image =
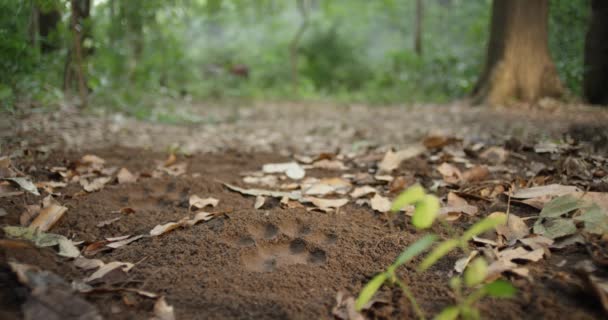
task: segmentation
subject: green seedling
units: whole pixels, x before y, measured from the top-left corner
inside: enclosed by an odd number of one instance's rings
[[[486,261],[482,258],[477,258],[471,262],[465,271],[463,278],[455,277],[450,280],[450,287],[452,288],[457,304],[447,307],[433,319],[438,320],[455,320],[459,318],[469,320],[476,320],[481,319],[479,311],[475,305],[477,301],[487,296],[498,298],[510,298],[515,295],[516,290],[509,282],[499,279],[487,284],[482,283],[486,279],[488,266]],[[464,290],[468,291],[473,290],[468,296],[463,295]]]
[[[397,268],[409,262],[414,258],[430,248],[435,242],[438,237],[432,233],[423,237],[405,249],[385,271],[378,274],[367,283],[357,298],[355,305],[357,310],[362,310],[369,302],[377,291],[386,283],[399,286],[412,305],[419,319],[425,319],[425,315],[408,286],[396,276]],[[431,227],[436,219],[440,208],[439,201],[435,196],[427,194],[420,185],[415,185],[402,193],[394,201],[391,208],[391,212],[397,212],[407,205],[414,205],[415,209],[411,220],[413,225],[419,229],[426,229]],[[417,272],[424,272],[442,258],[458,247],[467,253],[468,249],[467,244],[473,237],[493,229],[497,226],[506,223],[506,216],[484,218],[476,223],[462,234],[445,240],[436,245],[425,257],[417,268]],[[479,313],[474,307],[474,303],[485,296],[505,296],[514,294],[514,288],[507,282],[500,280],[482,286],[465,298],[458,298],[458,305],[448,307],[439,315],[439,319],[455,319],[459,317],[470,319],[478,319]],[[465,285],[469,288],[478,286],[487,276],[487,265],[484,260],[475,259],[467,269],[464,278]],[[458,297],[462,297],[462,281],[459,277],[451,280],[452,286]]]

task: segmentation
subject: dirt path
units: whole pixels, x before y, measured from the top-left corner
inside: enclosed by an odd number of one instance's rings
[[[433,132],[485,143],[486,148],[514,137],[522,144],[568,135],[597,137],[596,154],[577,156],[591,173],[606,169],[607,161],[590,158],[602,153],[604,135],[595,135],[596,128],[608,119],[607,112],[575,107],[576,112],[556,111],[547,116],[535,112],[471,109],[460,106],[418,107],[408,110],[356,107],[308,107],[300,105],[259,107],[244,109],[211,108],[197,111],[208,121],[183,127],[147,123],[116,117],[103,118],[66,113],[30,115],[19,122],[18,134],[9,136],[6,152],[14,155],[12,164],[38,182],[60,179],[57,167],[78,168],[78,160],[90,153],[105,160],[103,168],[80,173],[80,179],[108,175],[114,178],[98,191],[86,192],[77,181],[55,190],[57,200],[69,210],[51,231],[85,243],[79,248],[86,248],[106,238],[149,233],[155,226],[192,216],[188,201],[192,195],[219,199],[213,219],[155,237],[145,237],[117,249],[85,252],[87,258],[135,263],[129,272],[117,272],[92,285],[99,290],[81,294],[107,319],[144,319],[152,317],[155,300],[124,289],[144,290],[165,296],[178,319],[331,319],[338,291],[355,296],[366,281],[391,263],[404,247],[421,236],[402,215],[395,218],[392,229],[385,216],[352,200],[336,212],[324,213],[296,203],[268,199],[260,209],[254,209],[255,198],[226,189],[224,182],[248,188],[242,174],[260,170],[264,164],[293,160],[294,153],[315,156],[322,152],[337,152],[348,170],[307,169],[306,177],[325,178],[376,172],[378,163],[389,146],[406,146]],[[601,319],[602,307],[575,274],[575,262],[589,258],[585,246],[577,245],[555,251],[540,262],[524,264],[530,271],[530,280],[507,274],[519,291],[516,300],[484,300],[480,307],[485,319],[560,319],[566,314],[572,319]],[[542,183],[570,183],[595,191],[608,191],[608,181],[597,176],[583,177],[564,171],[564,160],[573,153],[537,154],[519,146],[509,146],[516,149],[505,165],[509,169],[492,171],[488,177],[474,183],[440,186],[436,192],[443,199],[453,190],[481,190],[485,187],[542,177]],[[26,242],[1,242],[0,247],[0,283],[0,319],[24,318],[22,304],[33,296],[7,266],[7,261],[34,265],[57,274],[68,282],[83,279],[92,273],[76,267],[71,260],[57,256],[54,248],[39,249]],[[453,265],[463,253],[455,252],[423,275],[408,267],[399,271],[427,312],[433,315],[454,301],[446,283],[454,274]],[[406,186],[418,181],[428,188],[441,179],[434,156],[445,157],[444,151],[428,150],[418,157],[404,161],[392,175],[407,180]],[[398,288],[383,288],[367,316],[378,319],[411,318],[415,314]],[[0,217],[0,225],[18,225],[27,205],[39,204],[42,197],[26,194],[0,198],[0,206],[7,214]],[[177,155],[176,163],[185,165],[185,173],[174,175],[156,172],[172,144],[193,156]],[[483,215],[508,209],[504,196],[490,200],[468,199]],[[138,182],[120,184],[105,168],[125,168],[139,176]],[[511,212],[522,217],[535,217],[539,213],[527,206],[511,206]],[[395,197],[390,183],[369,182],[384,195]],[[460,230],[480,219],[464,215],[453,224]],[[531,176],[525,173],[541,165],[545,167]],[[470,165],[490,163],[476,157]],[[457,142],[456,146],[470,146],[470,142]],[[130,207],[135,213],[119,212]],[[368,184],[354,178],[353,184]],[[103,227],[99,224],[117,218]],[[445,236],[441,228],[432,229]]]

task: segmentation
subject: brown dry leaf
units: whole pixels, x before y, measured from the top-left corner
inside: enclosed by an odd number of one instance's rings
[[[125,215],[133,214],[137,211],[136,210],[130,207],[124,207],[119,210],[118,213]]]
[[[163,166],[166,167],[172,166],[172,165],[176,163],[177,159],[176,155],[173,152],[169,154],[168,158],[164,161]]]
[[[203,199],[196,195],[192,195],[189,199],[189,210],[192,210],[193,207],[197,209],[202,209],[208,206],[215,207],[218,205],[219,201],[218,199],[212,197],[206,198]]]
[[[423,141],[423,144],[426,148],[431,149],[437,149],[442,148],[448,145],[458,141],[456,138],[439,135],[430,135],[426,137],[425,137]]]
[[[25,206],[25,210],[20,216],[20,225],[23,226],[28,226],[33,219],[40,213],[41,207],[40,205],[27,205]]]
[[[87,164],[99,165],[103,165],[105,164],[105,160],[95,155],[87,154],[88,155],[84,155],[81,159],[81,162]]]
[[[158,236],[164,234],[173,230],[183,225],[183,222],[179,221],[181,222],[171,222],[164,224],[155,226],[150,232],[150,236]]]
[[[37,187],[42,189],[46,192],[50,194],[53,193],[55,188],[62,188],[67,186],[67,183],[58,181],[47,181],[45,182],[40,182],[36,183]]]
[[[391,202],[388,198],[382,196],[376,193],[372,199],[370,200],[370,204],[373,210],[383,213],[390,211],[392,203]]]
[[[111,181],[111,177],[99,177],[90,181],[87,179],[81,179],[80,182],[81,185],[86,192],[93,192],[98,191],[104,188],[105,184],[106,184]]]
[[[462,173],[462,180],[469,182],[483,181],[484,180],[489,176],[490,172],[487,166],[483,166],[477,165],[472,168],[467,170]]]
[[[449,192],[447,199],[447,206],[440,209],[439,216],[449,221],[456,220],[460,215],[462,213],[472,216],[476,215],[478,212],[478,207],[471,205],[463,198],[459,196],[453,192]]]
[[[468,256],[458,259],[455,264],[454,269],[456,272],[461,273],[465,270],[468,265],[470,261],[478,255],[479,251],[475,250],[474,250],[470,252]]]
[[[263,196],[257,196],[254,205],[254,209],[259,209],[265,204],[266,198]]]
[[[604,192],[576,192],[571,195],[576,198],[579,198],[589,203],[594,203],[604,210],[604,212],[608,212],[608,193]]]
[[[173,306],[170,306],[166,301],[165,297],[163,296],[162,296],[155,302],[154,307],[154,316],[153,320],[175,320],[174,310]]]
[[[348,203],[348,199],[324,199],[313,197],[307,197],[302,200],[305,202],[309,202],[311,203],[319,209],[326,212],[329,212],[339,208],[347,204]]]
[[[117,179],[119,184],[133,183],[137,181],[137,177],[131,173],[128,169],[124,168],[121,168],[118,173],[117,175]]]
[[[455,166],[445,162],[443,163],[437,167],[438,172],[442,175],[444,181],[451,184],[456,184],[462,180],[462,174],[460,170]]]
[[[408,179],[405,179],[407,178],[403,176],[399,176],[390,182],[389,187],[389,193],[392,194],[396,194],[402,192],[408,184]]]
[[[378,171],[381,172],[389,173],[398,168],[403,161],[408,159],[413,158],[421,154],[425,151],[425,147],[421,145],[414,145],[396,152],[389,150],[385,155],[381,162],[378,165]]]
[[[355,199],[363,197],[368,195],[377,193],[378,191],[374,188],[370,186],[361,186],[363,187],[358,187],[353,190],[350,194],[351,197]]]
[[[520,260],[526,260],[536,262],[542,259],[545,253],[544,249],[537,249],[529,251],[522,247],[518,247],[516,248],[512,248],[506,249],[497,253],[497,257],[501,260],[507,261]]]
[[[312,166],[313,168],[329,170],[343,171],[348,169],[348,167],[344,165],[343,161],[335,160],[323,159],[313,163]]]
[[[543,186],[522,189],[515,191],[511,196],[516,199],[527,199],[545,197],[545,196],[556,197],[582,191],[574,186],[570,186],[555,184]]]
[[[243,182],[250,184],[266,186],[270,187],[274,187],[278,184],[278,180],[277,176],[271,175],[267,175],[265,176],[258,177],[254,176],[247,176],[243,178]]]
[[[260,189],[247,189],[241,188],[225,183],[224,186],[233,191],[235,191],[245,195],[256,196],[266,196],[280,199],[284,197],[287,197],[292,200],[300,200],[302,197],[301,192],[297,191],[286,192],[266,190]]]
[[[389,183],[394,180],[394,177],[390,175],[375,175],[374,178],[375,180],[384,182]]]
[[[530,237],[519,239],[520,242],[534,250],[536,249],[543,248],[548,248],[553,245],[554,241],[555,240],[539,235],[531,235]]]
[[[74,261],[74,265],[79,268],[85,270],[91,270],[100,268],[106,264],[102,261],[98,259],[90,259],[82,257],[77,257]]]
[[[39,214],[31,223],[29,227],[38,229],[41,231],[47,231],[51,229],[59,220],[66,212],[68,208],[61,205],[50,195],[43,199],[43,204]]]
[[[187,163],[183,162],[184,163],[180,163],[169,166],[165,166],[159,167],[159,170],[171,176],[179,176],[185,173],[186,173]]]
[[[514,214],[510,213],[506,224],[497,226],[495,229],[498,234],[504,237],[507,242],[512,244],[516,241],[521,239],[529,235],[530,231],[524,220]],[[494,212],[487,217],[503,217],[508,216],[503,212]]]
[[[103,278],[107,274],[112,271],[119,268],[125,273],[131,270],[135,266],[132,263],[115,261],[103,265],[96,271],[88,277],[84,279],[85,282],[89,282]]]
[[[190,219],[186,217],[176,222],[170,222],[162,225],[158,225],[153,228],[150,232],[150,236],[159,236],[169,232],[180,227],[191,226],[196,224],[201,221],[207,221],[213,219],[213,213],[203,212],[205,211],[200,211],[195,214],[194,218]]]
[[[509,155],[509,152],[503,148],[494,146],[495,147],[491,147],[484,151],[480,154],[480,158],[485,159],[489,162],[495,164],[500,164],[504,163],[507,159]]]
[[[505,260],[496,260],[489,265],[487,271],[486,281],[491,281],[499,278],[501,273],[508,271],[516,274],[523,277],[530,279],[529,271],[526,267],[521,267],[513,262]]]

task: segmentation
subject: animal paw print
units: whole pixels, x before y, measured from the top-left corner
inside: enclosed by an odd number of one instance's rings
[[[320,245],[331,245],[336,242],[337,238],[334,234],[313,233],[310,227],[300,226],[293,222],[280,227],[271,223],[266,223],[255,225],[249,228],[249,235],[244,236],[238,240],[238,245],[242,247],[241,256],[241,261],[244,266],[251,271],[258,272],[271,272],[292,265],[301,264],[305,265],[318,266],[324,265],[327,261],[327,253]]]

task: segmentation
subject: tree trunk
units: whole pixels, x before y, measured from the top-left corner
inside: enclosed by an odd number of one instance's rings
[[[72,76],[70,75],[75,74],[77,79],[80,98],[81,107],[86,107],[87,103],[88,90],[84,68],[84,57],[82,45],[83,37],[83,29],[84,29],[82,13],[79,7],[78,0],[71,0],[71,27],[73,34],[72,47],[68,52],[68,56],[66,62],[66,72],[64,76],[64,90],[68,89]]]
[[[608,78],[608,3],[604,0],[592,0],[591,4],[592,10],[592,14],[590,24],[586,38],[585,49],[585,68],[583,84],[583,90],[585,98],[589,103],[594,104],[608,105],[608,92],[607,88]]]
[[[548,48],[548,24],[549,0],[494,0],[492,10],[491,32],[487,51],[486,64],[473,92],[474,101],[478,103],[486,103],[491,105],[506,104],[514,100],[529,103],[533,103],[544,97],[562,97],[564,90]]]
[[[423,9],[423,5],[422,0],[416,0],[416,8],[415,25],[414,48],[416,53],[420,56],[422,55],[422,31]]]

